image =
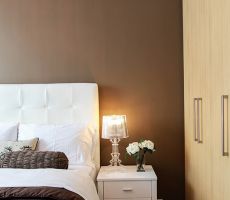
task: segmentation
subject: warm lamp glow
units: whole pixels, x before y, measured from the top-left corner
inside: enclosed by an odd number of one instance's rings
[[[126,116],[124,115],[112,115],[108,116],[103,116],[102,136],[102,138],[108,139],[115,138],[124,138],[128,137],[128,134],[126,122]]]
[[[120,153],[119,154],[118,144],[121,138],[125,138],[128,137],[128,133],[126,121],[126,116],[124,115],[112,115],[108,116],[103,116],[102,134],[102,138],[106,139],[110,139],[110,140],[112,144],[112,152],[111,154],[112,158],[110,161],[110,165],[114,166],[118,166],[121,165],[121,160],[119,159]]]

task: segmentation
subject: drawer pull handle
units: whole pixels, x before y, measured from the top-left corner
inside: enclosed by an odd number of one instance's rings
[[[123,191],[128,192],[129,191],[133,191],[133,189],[131,188],[123,188]]]

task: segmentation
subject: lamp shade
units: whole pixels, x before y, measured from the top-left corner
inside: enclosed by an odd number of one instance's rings
[[[111,115],[107,116],[103,116],[102,133],[102,138],[108,139],[117,138],[124,138],[128,137],[128,133],[126,120],[126,116],[124,115]]]

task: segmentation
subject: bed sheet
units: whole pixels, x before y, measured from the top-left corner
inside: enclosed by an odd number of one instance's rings
[[[79,168],[65,170],[61,169],[14,169],[4,168],[0,169],[0,187],[39,187],[43,186],[52,187],[64,188],[68,190],[76,193],[82,196],[86,200],[100,200],[97,194],[96,187],[94,181],[90,175],[91,170],[89,168],[82,166],[77,167]]]
[[[84,171],[84,173],[86,173],[94,180],[96,180],[97,170],[96,171],[96,166],[94,165],[88,166],[90,165],[69,165],[68,170],[75,170]]]

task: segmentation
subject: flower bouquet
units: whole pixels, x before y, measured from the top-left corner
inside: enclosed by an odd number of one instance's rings
[[[145,171],[144,167],[145,161],[145,155],[147,152],[151,153],[155,151],[154,144],[152,141],[148,140],[143,140],[139,142],[136,142],[130,143],[126,149],[128,155],[134,157],[136,161],[137,165],[137,171],[139,172],[143,172]]]

